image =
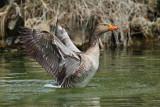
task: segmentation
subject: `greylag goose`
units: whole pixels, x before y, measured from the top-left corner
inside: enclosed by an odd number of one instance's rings
[[[109,24],[98,24],[95,28],[91,34],[89,41],[89,47],[86,52],[76,52],[68,47],[60,40],[54,35],[46,31],[42,31],[25,27],[22,27],[19,32],[20,32],[19,39],[20,37],[20,42],[22,46],[27,53],[29,55],[34,59],[50,74],[55,78],[56,82],[53,86],[54,87],[85,87],[89,82],[96,72],[98,68],[99,64],[99,58],[100,54],[99,47],[99,39],[100,35],[104,33],[109,31],[118,29],[117,27]]]

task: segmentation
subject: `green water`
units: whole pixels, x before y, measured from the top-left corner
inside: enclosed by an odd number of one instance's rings
[[[160,107],[160,44],[157,43],[130,49],[119,49],[113,50],[109,49],[105,51],[101,52],[100,61],[100,65],[99,69],[96,74],[87,87],[83,88],[56,89],[52,88],[44,87],[44,85],[53,83],[54,81],[49,74],[44,71],[35,61],[28,57],[24,54],[18,53],[0,53],[0,107],[6,106],[17,107],[80,107],[129,107]]]

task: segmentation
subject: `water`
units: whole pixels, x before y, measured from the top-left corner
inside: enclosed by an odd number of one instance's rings
[[[160,107],[160,44],[156,44],[150,44],[143,47],[128,49],[119,49],[113,50],[109,49],[106,51],[101,52],[100,61],[100,66],[98,71],[87,87],[83,88],[56,89],[52,88],[44,87],[44,85],[53,83],[54,81],[51,76],[47,73],[34,61],[32,59],[21,53],[0,53],[0,107],[6,106],[19,107],[74,107],[79,107],[77,106],[86,107],[122,107]]]

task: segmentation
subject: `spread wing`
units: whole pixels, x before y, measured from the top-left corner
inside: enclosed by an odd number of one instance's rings
[[[20,37],[20,44],[21,42],[24,49],[27,53],[29,55],[33,58],[49,73],[56,79],[59,84],[61,84],[62,83],[64,79],[73,74],[74,74],[79,67],[80,63],[80,57],[74,52],[68,48],[55,36],[45,31],[41,31],[24,27],[20,29],[20,34],[19,39]]]
[[[57,38],[58,36],[58,39],[64,43],[64,45],[70,49],[75,52],[81,52],[73,43],[70,38],[66,30],[59,25],[57,24],[55,28],[55,34]]]

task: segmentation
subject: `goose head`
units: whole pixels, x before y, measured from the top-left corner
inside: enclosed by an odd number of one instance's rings
[[[95,27],[94,32],[100,34],[102,34],[109,31],[116,30],[119,28],[117,27],[107,23],[102,23],[100,24],[99,24]]]
[[[102,24],[98,24],[93,31],[94,32],[91,32],[89,43],[90,45],[89,44],[90,47],[95,46],[95,43],[96,45],[98,38],[99,40],[100,35],[104,33],[109,31],[116,30],[119,28],[117,27],[107,23],[100,23]]]

